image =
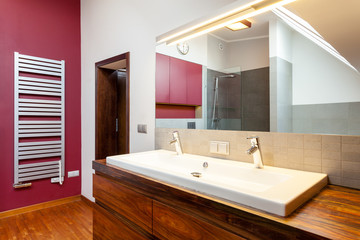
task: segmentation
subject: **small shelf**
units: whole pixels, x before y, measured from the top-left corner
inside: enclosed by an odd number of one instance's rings
[[[196,107],[200,107],[203,105],[199,105],[185,104],[181,104],[167,103],[156,102],[156,105],[161,105],[176,106],[181,106]]]

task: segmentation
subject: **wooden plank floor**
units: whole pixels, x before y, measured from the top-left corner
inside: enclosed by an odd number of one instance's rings
[[[70,203],[21,214],[14,216],[0,219],[0,240],[46,240],[63,240],[92,239],[92,219],[93,215],[92,208],[83,201],[79,200]]]

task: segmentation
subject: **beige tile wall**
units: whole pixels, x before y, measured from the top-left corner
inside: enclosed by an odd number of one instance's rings
[[[252,157],[246,154],[246,150],[250,147],[250,142],[246,138],[249,136],[259,136],[260,147],[262,152],[263,160],[265,165],[315,172],[320,172],[328,174],[331,185],[332,184],[360,189],[360,136],[317,135],[313,134],[273,133],[263,132],[225,131],[158,128],[157,128],[155,141],[156,149],[161,149],[174,150],[174,146],[170,146],[169,142],[172,138],[171,133],[175,130],[179,131],[184,152],[188,153],[247,162],[252,162]],[[212,154],[209,151],[209,141],[226,141],[230,143],[230,155],[226,156],[222,155]]]

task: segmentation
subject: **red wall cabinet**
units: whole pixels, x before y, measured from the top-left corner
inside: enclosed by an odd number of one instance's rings
[[[170,102],[169,81],[169,65],[170,57],[165,55],[160,54],[156,54],[156,102],[159,103],[168,103]]]
[[[183,105],[195,105],[202,106],[202,65],[197,64],[156,53],[156,103],[163,103]]]
[[[187,62],[179,59],[170,57],[170,72],[169,76],[170,82],[170,104],[187,104]]]
[[[202,104],[202,65],[196,64],[189,62],[187,62],[186,68],[187,76],[187,104],[190,105],[197,105],[201,106]]]

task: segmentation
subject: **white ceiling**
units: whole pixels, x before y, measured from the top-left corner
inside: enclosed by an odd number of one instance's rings
[[[221,28],[211,33],[215,35],[226,41],[232,41],[249,39],[262,37],[264,36],[268,36],[269,32],[269,25],[268,23],[271,17],[275,17],[275,16],[272,12],[268,12],[248,19],[252,24],[251,28],[237,31],[233,31],[227,28]]]
[[[286,8],[306,21],[328,42],[360,72],[360,0],[298,0],[285,6]],[[227,41],[233,41],[243,39],[256,38],[266,36],[268,35],[268,21],[275,15],[271,12],[249,19],[253,23],[251,28],[235,32],[225,28],[213,32],[213,34]]]

